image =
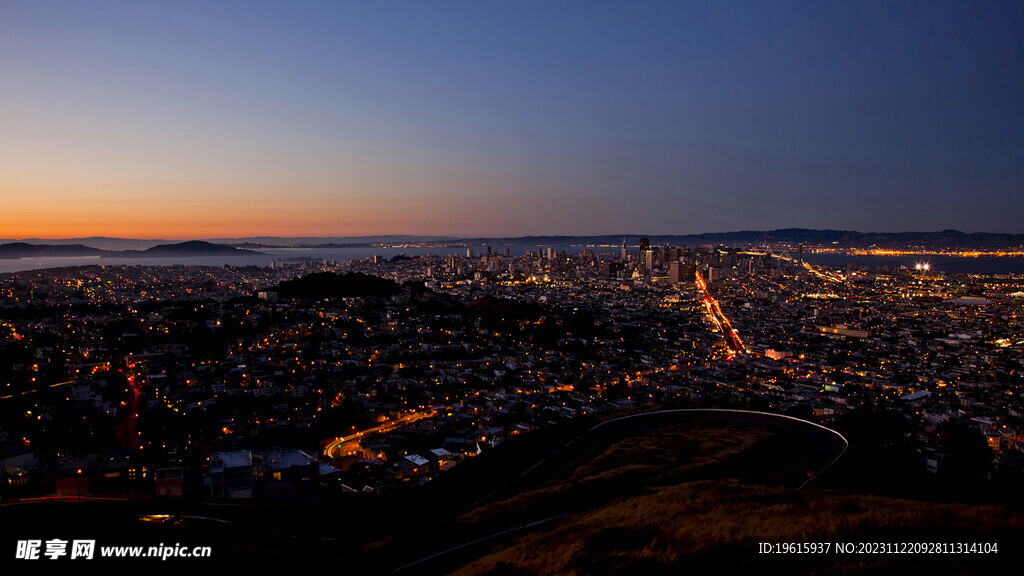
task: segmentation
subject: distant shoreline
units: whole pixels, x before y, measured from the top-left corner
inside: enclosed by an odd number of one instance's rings
[[[145,256],[133,255],[124,257],[72,256],[41,256],[13,259],[0,259],[0,273],[14,273],[53,268],[91,265],[96,266],[172,266],[177,265],[200,266],[253,266],[268,267],[272,265],[293,264],[295,256],[302,256],[302,260],[323,263],[357,260],[379,256],[385,259],[400,255],[415,257],[428,255],[465,257],[470,249],[475,258],[485,254],[487,245],[442,247],[369,247],[322,249],[300,248],[284,248],[255,253],[152,255]],[[938,272],[991,275],[1024,274],[1024,256],[886,255],[850,255],[844,252],[818,253],[806,251],[803,260],[819,265],[840,268],[850,264],[860,267],[914,268],[917,262],[929,262],[932,270]],[[590,249],[599,255],[618,254],[621,247],[556,245],[550,246],[528,245],[492,246],[500,258],[507,247],[511,257],[522,257],[526,251],[536,252],[548,247],[570,254],[578,254]],[[635,253],[635,247],[631,247],[630,252]]]

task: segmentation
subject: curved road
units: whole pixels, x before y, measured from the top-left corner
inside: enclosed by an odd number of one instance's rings
[[[434,406],[423,412],[413,412],[382,424],[375,427],[328,440],[322,451],[325,457],[336,458],[355,453],[361,450],[360,441],[370,435],[385,433],[415,422],[421,419],[433,416],[444,406]]]

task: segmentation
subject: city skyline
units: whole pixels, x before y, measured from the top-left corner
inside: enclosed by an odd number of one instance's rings
[[[6,4],[0,23],[0,130],[0,195],[4,200],[0,236],[11,238],[113,237],[178,239],[265,236],[357,236],[398,234],[475,237],[641,232],[652,235],[801,228],[887,232],[954,229],[970,232],[1024,233],[1016,216],[1024,210],[1024,114],[1017,103],[1024,100],[1024,13],[1019,5],[995,2],[969,3],[818,5],[743,2],[727,4],[530,3],[507,6],[393,4],[369,7],[314,2],[292,10],[273,2],[166,5],[107,2],[84,5],[56,2]]]
[[[7,549],[15,561],[44,561],[79,542],[95,543],[95,558],[189,556],[233,567],[308,560],[340,563],[351,574],[393,572],[489,574],[497,561],[532,574],[589,572],[607,557],[591,544],[609,534],[630,536],[615,548],[621,572],[678,571],[715,564],[726,572],[787,559],[866,574],[894,566],[950,566],[965,574],[1019,563],[1022,426],[1021,370],[1023,274],[990,269],[981,273],[853,262],[838,266],[808,262],[800,249],[779,254],[738,246],[666,246],[648,250],[491,250],[351,258],[288,257],[266,266],[81,264],[0,275],[0,374],[0,452]],[[859,546],[907,547],[864,566]]]

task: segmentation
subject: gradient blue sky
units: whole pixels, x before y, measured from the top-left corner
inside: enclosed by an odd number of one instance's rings
[[[797,227],[884,231],[956,229],[1024,233],[1024,3],[975,1],[465,2],[6,2],[0,11],[0,237],[64,237],[94,235],[177,238],[224,236],[409,234],[472,235],[680,233]]]

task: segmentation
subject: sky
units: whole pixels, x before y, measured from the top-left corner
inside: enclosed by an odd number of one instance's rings
[[[124,1],[59,2],[3,0],[0,11],[0,238],[65,238],[91,236],[176,239],[257,236],[349,236],[395,234],[459,236],[678,234],[799,227],[883,232],[956,229],[968,232],[1024,233],[1024,3],[1017,1],[830,1],[508,2]]]

